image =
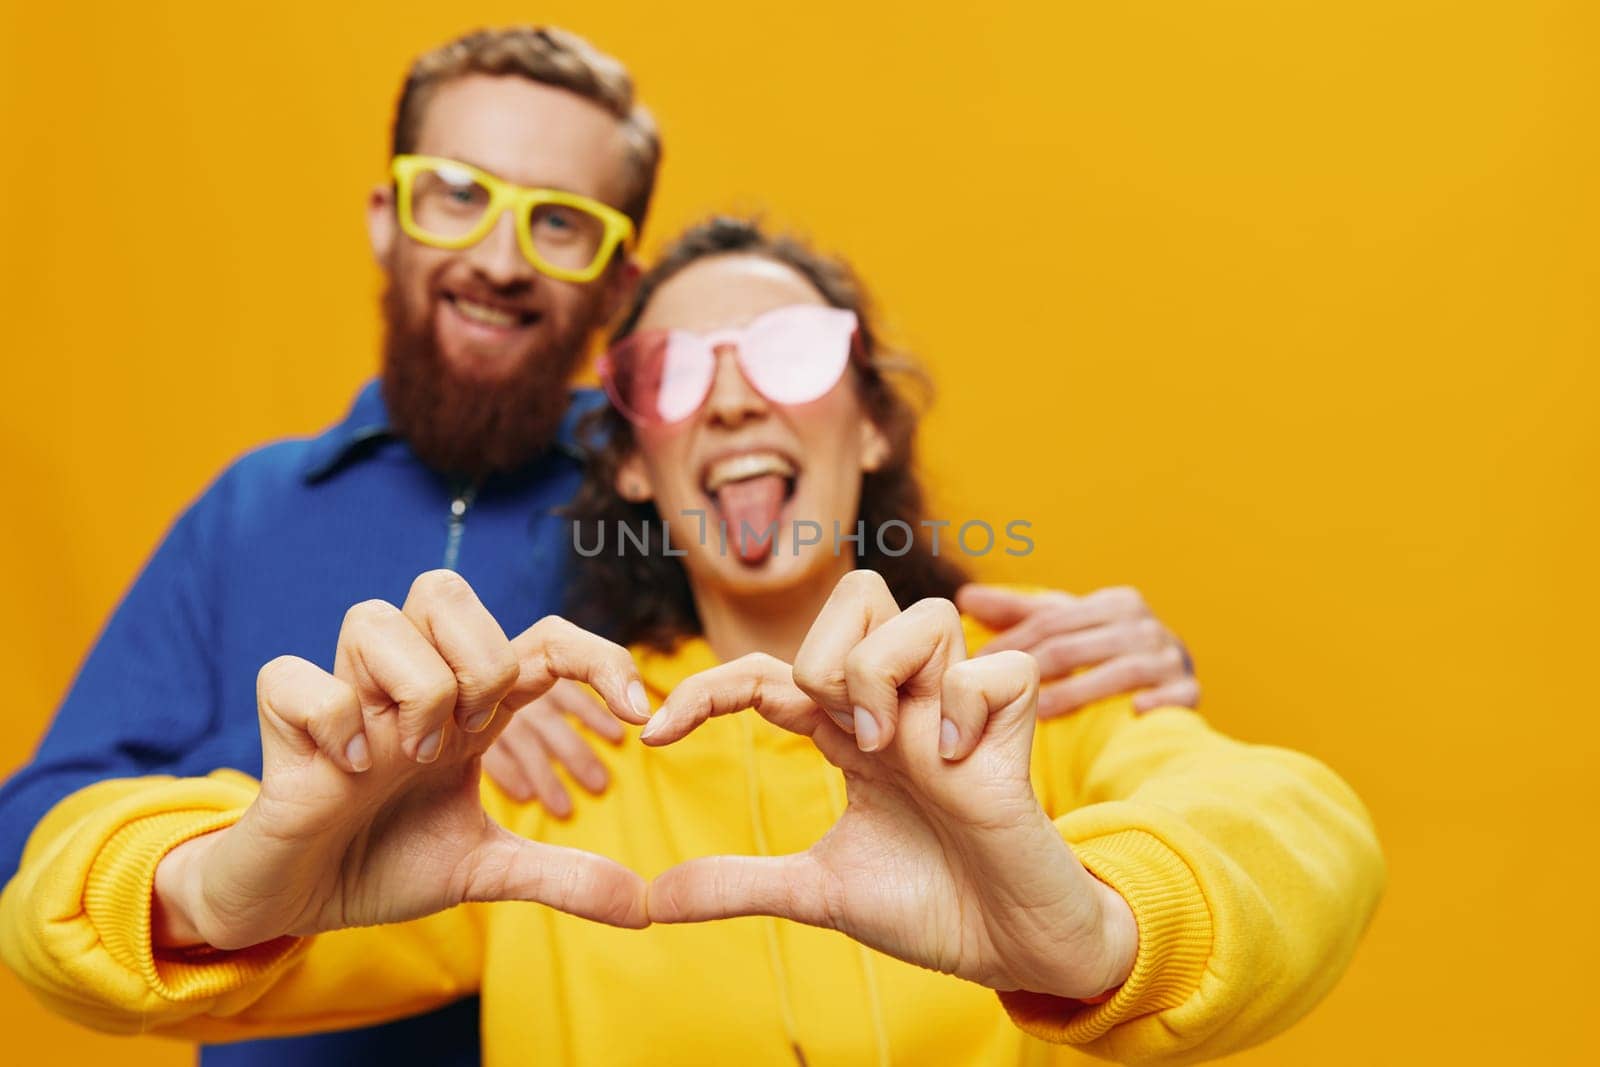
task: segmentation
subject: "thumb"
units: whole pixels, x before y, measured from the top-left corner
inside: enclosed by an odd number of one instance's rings
[[[692,859],[663,872],[649,885],[648,910],[650,922],[676,923],[697,922],[738,916],[765,915],[785,918],[815,926],[832,927],[824,892],[822,869],[808,852],[776,857],[717,856]]]
[[[521,900],[541,903],[576,916],[620,927],[642,928],[650,924],[646,904],[646,882],[636,872],[606,857],[581,850],[528,840],[495,826],[485,842],[473,851],[466,866],[466,885],[461,900],[483,902]]]
[[[993,631],[1007,628],[1021,621],[1038,605],[1035,595],[1023,593],[997,585],[972,582],[962,586],[957,590],[954,600],[960,611],[973,617]]]

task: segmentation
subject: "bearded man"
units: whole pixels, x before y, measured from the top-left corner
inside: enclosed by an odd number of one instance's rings
[[[363,387],[343,421],[317,437],[272,443],[235,461],[176,521],[91,650],[34,758],[0,788],[0,882],[12,878],[32,828],[65,796],[99,781],[156,774],[194,776],[229,767],[259,777],[262,763],[255,686],[262,666],[285,653],[324,663],[349,606],[371,598],[400,602],[417,574],[444,566],[463,575],[507,633],[560,610],[571,560],[570,526],[561,513],[581,481],[574,423],[600,396],[567,388],[592,336],[620,305],[639,272],[633,253],[655,183],[661,142],[622,65],[570,33],[544,27],[470,33],[417,59],[399,96],[389,172],[368,199],[369,235],[385,280],[382,376]],[[1008,632],[1012,646],[1040,652],[1045,678],[1060,677],[1056,712],[1132,687],[1146,687],[1148,704],[1194,704],[1198,691],[1176,641],[1128,590],[1105,591],[1081,601],[972,588],[963,607]],[[368,1030],[205,1048],[204,1064],[478,1063],[477,1000],[442,1011]],[[606,785],[572,716],[605,733],[616,725],[573,688],[518,716],[485,761],[485,770],[517,799],[540,799],[560,816],[567,797],[550,766],[562,762],[591,791]]]

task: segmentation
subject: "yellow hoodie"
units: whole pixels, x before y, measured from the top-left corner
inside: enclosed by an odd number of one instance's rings
[[[1302,754],[1223,738],[1191,710],[1163,709],[1137,716],[1124,698],[1038,724],[1033,779],[1042,803],[1087,868],[1129,900],[1141,933],[1134,973],[1112,998],[1096,1006],[1029,994],[1002,994],[875,953],[837,933],[764,917],[626,931],[584,921],[532,903],[467,905],[418,921],[283,940],[237,952],[152,953],[149,930],[152,877],[159,859],[183,840],[232,823],[255,796],[255,780],[224,770],[203,779],[146,778],[99,783],[63,800],[35,828],[19,871],[0,897],[0,954],[52,1009],[97,1029],[158,1032],[212,1042],[359,1026],[430,1009],[478,990],[486,1064],[1034,1064],[1090,1062],[1084,1053],[1134,1063],[1181,1063],[1220,1055],[1268,1038],[1308,1011],[1343,972],[1380,896],[1385,870],[1370,819],[1351,790],[1325,766]],[[649,877],[688,857],[721,853],[775,854],[806,849],[832,825],[844,803],[842,779],[809,742],[748,713],[711,720],[684,742],[661,749],[597,744],[614,782],[604,797],[578,796],[569,822],[512,801],[485,780],[484,799],[490,817],[526,837],[606,853]],[[670,655],[636,655],[654,700],[716,660],[707,643],[694,638]],[[972,648],[985,636],[969,624]]]

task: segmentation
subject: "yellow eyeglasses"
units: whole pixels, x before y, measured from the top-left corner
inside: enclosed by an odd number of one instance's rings
[[[418,242],[446,249],[463,249],[483,240],[506,210],[512,210],[520,249],[535,268],[550,277],[569,282],[590,282],[602,272],[619,245],[630,246],[635,234],[632,220],[615,208],[584,196],[559,190],[523,187],[506,181],[470,165],[445,158],[416,155],[398,155],[391,162],[391,174],[396,183],[398,217],[403,231]]]

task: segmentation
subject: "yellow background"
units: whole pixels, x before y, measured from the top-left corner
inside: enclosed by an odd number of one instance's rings
[[[1577,1062],[1593,1055],[1595,782],[1597,362],[1595,5],[1577,0],[1138,3],[593,3],[52,4],[8,1],[0,18],[0,306],[4,306],[3,558],[1,769],[23,762],[98,627],[169,521],[232,456],[263,440],[329,424],[376,365],[376,276],[364,240],[362,198],[382,170],[392,98],[411,55],[473,25],[535,19],[569,26],[627,60],[664,127],[668,155],[648,247],[708,209],[762,209],[854,258],[881,298],[894,336],[921,354],[942,386],[924,456],[943,516],[1033,520],[1036,554],[983,562],[985,574],[1086,588],[1130,581],[1191,641],[1206,686],[1205,711],[1229,733],[1309,750],[1343,772],[1374,811],[1393,871],[1388,895],[1352,971],[1311,1017],[1240,1064]],[[181,1063],[182,1045],[99,1038],[48,1017],[8,975],[0,976],[0,1023],[9,1061]]]

